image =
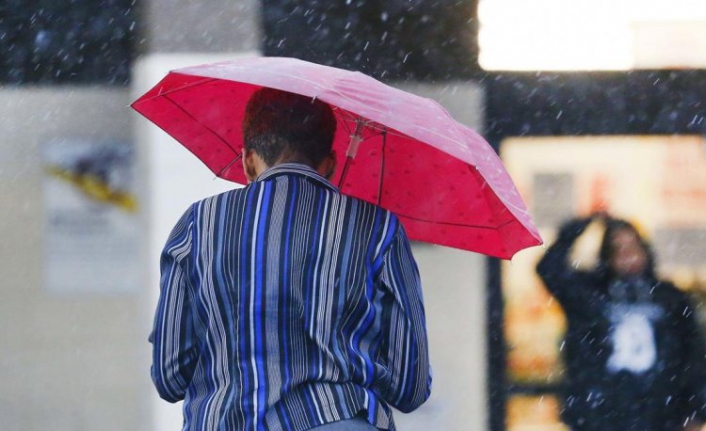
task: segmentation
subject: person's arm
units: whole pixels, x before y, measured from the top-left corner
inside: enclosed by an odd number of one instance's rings
[[[685,390],[682,396],[688,405],[685,421],[685,430],[700,429],[706,421],[706,348],[704,347],[705,339],[695,317],[696,310],[685,295],[674,313],[677,318],[681,319],[682,331],[681,337],[683,349],[682,356],[685,360],[682,377]]]
[[[548,248],[545,254],[539,262],[536,269],[538,274],[551,294],[563,305],[580,304],[584,301],[590,299],[586,295],[592,296],[597,294],[595,290],[587,291],[583,285],[589,283],[590,275],[576,270],[568,261],[570,252],[576,240],[585,230],[594,218],[575,218],[563,225],[559,230],[556,241]]]
[[[404,413],[413,411],[427,400],[431,391],[431,370],[429,361],[425,317],[421,285],[418,269],[413,257],[408,239],[399,221],[393,215],[392,222],[396,224],[395,234],[389,247],[384,254],[380,280],[387,293],[383,301],[382,342],[377,366],[384,371],[376,377],[374,389],[389,404]]]
[[[197,341],[194,331],[193,319],[188,290],[189,280],[188,261],[191,257],[192,235],[192,210],[190,207],[174,227],[164,248],[160,262],[161,277],[160,282],[160,294],[154,320],[154,327],[149,339],[153,346],[153,362],[151,370],[152,379],[160,397],[170,402],[174,402],[182,400],[190,383],[198,357]]]

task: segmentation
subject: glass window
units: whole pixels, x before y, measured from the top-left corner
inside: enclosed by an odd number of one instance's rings
[[[504,163],[533,215],[547,246],[553,243],[558,225],[573,216],[602,211],[632,221],[655,248],[658,275],[673,282],[700,303],[706,300],[706,162],[706,139],[701,136],[585,136],[581,137],[542,137],[508,138],[501,143],[501,155]],[[561,403],[559,391],[563,383],[564,367],[562,361],[563,339],[566,323],[562,309],[545,288],[534,269],[545,250],[542,246],[519,252],[511,262],[502,262],[501,272],[507,363],[508,394],[505,422],[508,430],[541,429],[562,429],[558,416]],[[602,235],[602,227],[592,224],[573,249],[571,259],[578,268],[589,268],[596,264],[596,254]],[[697,317],[704,327],[704,307],[697,307]]]
[[[623,0],[481,0],[479,4],[479,64],[485,70],[613,70],[706,68],[706,3],[699,0],[645,0],[641,1]]]
[[[115,85],[126,85],[129,81],[135,26],[133,8],[136,0],[105,0],[101,1],[85,0],[10,0],[0,3],[0,83],[16,84],[95,83]]]

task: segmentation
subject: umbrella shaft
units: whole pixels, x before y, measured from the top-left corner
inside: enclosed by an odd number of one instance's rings
[[[354,157],[348,156],[347,155],[346,159],[341,176],[339,180],[338,189],[342,189],[344,181],[346,177],[351,163]]]
[[[231,161],[217,173],[217,176],[220,177],[224,174],[224,172],[228,170],[233,164],[242,158],[242,150],[240,154],[239,154]]]
[[[353,133],[350,137],[350,141],[346,153],[346,160],[344,165],[342,174],[339,181],[339,190],[343,185],[343,183],[348,171],[349,167],[356,155],[360,144],[363,140],[362,134],[362,130],[365,124],[361,119],[357,119],[355,129]]]
[[[359,145],[363,140],[362,131],[364,124],[362,120],[358,119],[356,122],[356,126],[354,132],[350,137],[349,145],[346,152],[346,156],[351,159],[355,157],[357,153]]]

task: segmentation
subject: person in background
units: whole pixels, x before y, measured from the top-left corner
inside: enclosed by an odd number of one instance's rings
[[[547,251],[537,266],[537,273],[565,311],[568,324],[563,352],[566,369],[566,384],[561,415],[564,422],[574,431],[659,431],[698,430],[706,418],[706,364],[704,342],[696,323],[694,307],[686,295],[668,282],[657,278],[652,250],[633,225],[626,221],[612,218],[604,214],[570,220],[560,228],[556,241]],[[605,227],[596,268],[590,271],[578,271],[568,259],[573,245],[591,222],[602,221]]]
[[[160,397],[172,403],[183,399],[184,430],[312,430],[316,431],[395,429],[390,405],[405,413],[417,409],[429,396],[432,387],[420,277],[403,226],[390,211],[342,194],[329,181],[336,166],[332,145],[337,124],[331,107],[321,101],[272,89],[260,89],[250,98],[243,123],[243,165],[249,185],[192,204],[172,230],[161,257],[161,290],[150,340],[153,344],[152,377]]]

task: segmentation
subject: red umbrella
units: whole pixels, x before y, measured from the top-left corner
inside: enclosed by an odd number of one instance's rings
[[[334,107],[339,122],[334,145],[342,167],[334,180],[342,192],[385,207],[398,215],[411,239],[468,250],[506,259],[521,249],[541,244],[541,239],[512,181],[495,152],[479,134],[455,121],[438,103],[388,86],[366,75],[289,58],[266,57],[215,63],[174,70],[130,106],[163,129],[198,157],[219,177],[242,184],[246,182],[239,160],[242,147],[241,124],[246,103],[253,92],[262,87],[270,87],[320,99]]]

